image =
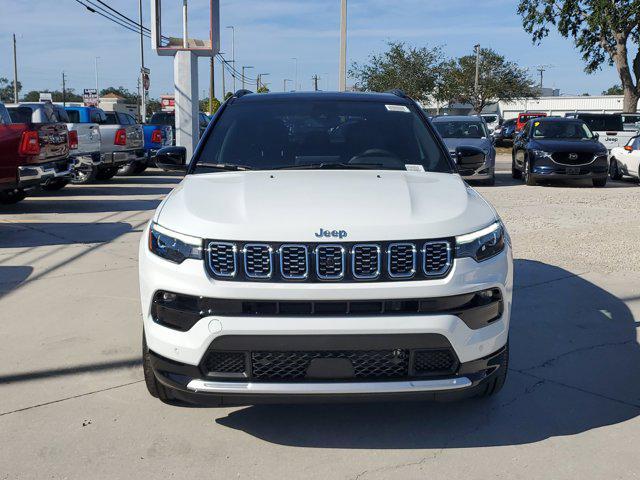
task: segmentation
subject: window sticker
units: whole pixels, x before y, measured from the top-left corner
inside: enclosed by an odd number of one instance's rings
[[[385,105],[385,106],[388,111],[410,113],[410,109],[407,106],[403,105]]]
[[[424,166],[419,164],[406,164],[405,166],[407,171],[418,172],[425,172]]]
[[[538,127],[540,124],[540,122],[535,122],[534,125],[536,127]]]

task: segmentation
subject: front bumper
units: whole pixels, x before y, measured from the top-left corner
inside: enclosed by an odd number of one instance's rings
[[[602,179],[607,178],[609,170],[609,165],[607,157],[603,156],[597,158],[590,163],[581,165],[569,165],[558,163],[545,157],[535,159],[533,164],[531,173],[533,177],[540,180],[549,179],[576,179]]]
[[[17,188],[33,188],[47,183],[55,179],[70,178],[74,159],[68,158],[67,159],[59,160],[41,164],[18,166],[18,177]]]
[[[294,395],[327,397],[372,394],[430,394],[436,391],[469,390],[479,385],[493,370],[481,362],[502,350],[507,343],[512,299],[513,269],[510,246],[506,246],[502,253],[480,264],[469,258],[456,259],[449,275],[445,278],[419,281],[352,283],[285,283],[216,281],[208,276],[203,261],[187,260],[178,266],[149,253],[147,243],[148,226],[140,245],[140,288],[146,341],[155,361],[154,369],[160,381],[180,391],[201,395],[239,396],[243,401],[252,396]],[[213,378],[202,371],[202,363],[211,348],[248,352],[263,349],[331,350],[336,351],[371,349],[372,345],[359,343],[355,345],[347,343],[354,335],[376,338],[375,348],[416,350],[438,346],[452,349],[458,369],[438,378],[404,378],[392,381],[360,382],[341,382],[339,387],[331,380],[296,383],[287,382],[284,388],[280,382],[255,382],[253,378]],[[457,315],[450,313],[398,315],[234,315],[204,314],[185,332],[156,323],[152,315],[154,294],[162,290],[198,297],[263,301],[353,301],[379,299],[435,298],[465,294],[499,288],[504,304],[500,317],[481,328],[471,328]],[[407,337],[416,342],[423,336],[429,336],[441,343],[434,345],[428,339],[421,343],[403,344]],[[240,345],[228,343],[239,339],[246,342]],[[217,347],[225,341],[225,348]]]

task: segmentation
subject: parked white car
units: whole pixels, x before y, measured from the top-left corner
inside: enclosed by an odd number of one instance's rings
[[[618,147],[611,150],[610,159],[610,177],[615,180],[619,180],[625,175],[640,179],[640,136],[635,136],[629,140],[627,144],[623,147]]]
[[[368,396],[386,400],[418,396],[424,399],[452,399],[496,394],[503,386],[508,370],[508,340],[513,284],[513,267],[510,239],[494,208],[461,178],[459,170],[475,170],[484,163],[484,153],[474,146],[457,147],[455,164],[443,142],[418,105],[403,94],[323,93],[249,94],[242,91],[226,102],[206,131],[189,166],[185,167],[185,147],[164,147],[155,158],[161,168],[188,170],[183,182],[167,196],[144,231],[138,252],[143,326],[143,359],[146,384],[150,394],[168,402],[177,400],[212,405],[247,404],[265,401],[358,400]]]

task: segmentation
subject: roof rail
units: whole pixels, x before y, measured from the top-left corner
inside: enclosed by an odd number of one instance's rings
[[[233,96],[237,98],[241,98],[243,96],[248,94],[252,94],[253,92],[249,90],[245,89],[241,89],[237,91],[236,91],[234,95]]]
[[[383,92],[389,94],[390,94],[403,98],[408,98],[407,94],[402,90],[398,88],[396,88]]]

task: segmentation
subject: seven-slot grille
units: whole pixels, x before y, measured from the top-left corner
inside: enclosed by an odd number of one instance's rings
[[[227,242],[207,241],[207,265],[212,276],[221,279],[239,281],[247,280],[262,281],[302,281],[319,282],[342,281],[384,281],[439,278],[446,276],[452,267],[453,259],[453,241],[445,239],[440,240],[368,243],[295,244]]]

